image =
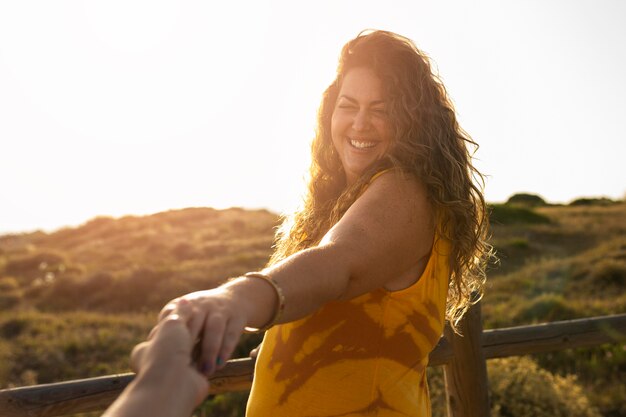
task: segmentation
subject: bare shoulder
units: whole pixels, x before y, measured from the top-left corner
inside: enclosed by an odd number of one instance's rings
[[[388,240],[393,240],[407,242],[424,242],[424,248],[429,249],[432,233],[434,229],[433,212],[427,193],[425,185],[413,176],[393,171],[387,171],[374,179],[347,211],[342,219],[331,231],[331,236],[339,232],[352,235],[353,239],[368,240],[375,236],[375,241],[382,243]]]
[[[422,182],[412,175],[393,170],[385,172],[374,178],[364,192],[355,202],[349,211],[358,212],[362,210],[375,213],[379,211],[387,213],[383,218],[395,217],[399,221],[398,216],[406,215],[405,220],[419,218],[430,221],[432,210],[426,187]],[[378,212],[378,216],[383,214]]]
[[[427,200],[427,193],[425,185],[413,175],[395,170],[389,170],[375,177],[364,192],[363,196],[369,195],[384,194],[388,197],[395,197],[399,199],[410,199]]]
[[[424,185],[415,177],[391,171],[382,174],[375,178],[348,210],[339,222],[330,230],[321,243],[330,245],[337,250],[334,259],[340,259],[348,266],[350,281],[344,296],[349,298],[380,287],[396,286],[396,281],[415,271],[420,261],[430,252],[434,238],[433,211]]]

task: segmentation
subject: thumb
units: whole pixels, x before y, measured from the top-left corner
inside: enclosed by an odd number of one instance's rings
[[[138,373],[141,366],[145,357],[146,351],[148,347],[149,342],[142,342],[134,347],[132,351],[131,356],[130,362],[131,368],[135,373]]]

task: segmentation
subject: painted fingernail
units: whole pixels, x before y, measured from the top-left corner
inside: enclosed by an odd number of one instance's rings
[[[216,360],[216,365],[221,366],[223,364],[223,360],[221,356],[218,356]]]

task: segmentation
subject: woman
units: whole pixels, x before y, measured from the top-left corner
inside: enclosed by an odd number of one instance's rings
[[[212,290],[196,292],[174,300],[163,309],[161,317],[165,317],[184,299],[194,310],[191,329],[202,329],[203,370],[209,375],[229,358],[244,328],[268,330],[258,355],[254,381],[246,415],[251,416],[429,416],[430,410],[425,372],[429,355],[442,333],[445,317],[454,325],[470,305],[472,294],[481,294],[484,282],[484,261],[490,249],[484,241],[487,225],[483,195],[475,182],[483,177],[472,165],[467,145],[476,145],[459,126],[443,85],[431,70],[427,57],[408,39],[383,30],[362,33],[343,47],[335,81],[325,90],[318,117],[318,129],[312,147],[311,176],[304,208],[283,224],[270,265],[261,272],[249,273]]]

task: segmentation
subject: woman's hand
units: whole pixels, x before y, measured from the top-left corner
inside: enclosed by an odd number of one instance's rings
[[[206,376],[210,375],[217,369],[221,368],[231,356],[248,321],[245,297],[237,297],[230,286],[228,285],[209,290],[194,292],[170,301],[162,310],[159,316],[160,323],[167,320],[179,307],[183,303],[188,303],[194,311],[189,322],[189,327],[192,334],[201,335],[201,354],[199,360],[199,368]]]

